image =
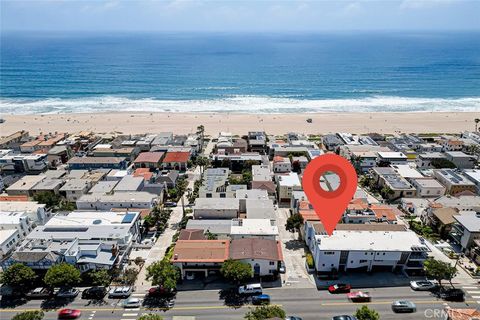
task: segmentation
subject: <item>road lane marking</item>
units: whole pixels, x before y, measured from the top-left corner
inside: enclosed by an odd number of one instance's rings
[[[137,316],[138,316],[138,313],[124,313],[122,316],[124,317]]]
[[[474,286],[464,286],[461,288],[466,289],[478,289],[478,287]]]
[[[480,296],[472,296],[472,298],[476,299],[480,299]]]

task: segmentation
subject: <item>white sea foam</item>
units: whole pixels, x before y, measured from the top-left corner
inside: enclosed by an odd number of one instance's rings
[[[19,114],[79,113],[102,112],[114,111],[119,112],[219,112],[246,113],[303,113],[326,112],[413,112],[442,111],[446,112],[457,111],[480,111],[480,97],[474,97],[453,99],[437,98],[411,98],[392,96],[374,96],[366,98],[350,99],[332,99],[314,100],[257,96],[234,96],[222,99],[202,100],[161,100],[150,98],[136,99],[108,96],[102,97],[74,99],[51,99],[35,100],[0,98],[0,113]]]

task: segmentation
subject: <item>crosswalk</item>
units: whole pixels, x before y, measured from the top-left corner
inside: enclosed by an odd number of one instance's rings
[[[122,314],[121,320],[133,320],[137,319],[137,318],[139,314],[140,309],[138,308],[133,308],[126,311]]]
[[[88,317],[88,320],[92,320],[94,318],[96,311],[94,310],[92,311],[91,311]]]
[[[474,299],[478,301],[476,301],[479,305],[480,303],[480,285],[474,284],[472,285],[470,285],[462,286],[462,289],[469,295]]]

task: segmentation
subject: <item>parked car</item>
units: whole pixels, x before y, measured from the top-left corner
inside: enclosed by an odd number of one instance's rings
[[[333,294],[338,293],[349,293],[351,290],[351,285],[349,284],[340,283],[336,284],[329,286],[328,291]]]
[[[250,284],[238,287],[238,293],[241,294],[262,294],[263,292],[261,284],[258,283],[254,284]]]
[[[123,307],[126,308],[137,308],[141,306],[141,300],[137,298],[127,298],[123,303]]]
[[[186,272],[186,280],[193,280],[195,279],[195,275],[194,272]]]
[[[438,287],[438,283],[434,281],[428,280],[423,280],[419,281],[412,281],[410,282],[410,286],[413,290],[420,291],[427,291],[432,290]]]
[[[148,294],[149,297],[168,297],[173,296],[176,294],[176,290],[168,290],[164,288],[160,287],[153,287],[149,289]]]
[[[358,319],[354,316],[346,315],[338,315],[340,316],[335,316],[331,319],[334,320],[356,320]]]
[[[78,296],[79,292],[79,290],[74,288],[61,288],[60,290],[55,293],[56,297],[61,298],[74,298]]]
[[[127,286],[123,286],[121,287],[115,287],[110,289],[109,294],[108,293],[109,298],[127,298],[131,295],[132,289],[131,287]]]
[[[27,293],[26,296],[31,299],[40,299],[49,298],[52,294],[52,293],[49,289],[41,287],[37,287],[39,288],[36,288]]]
[[[77,309],[61,309],[58,313],[58,319],[76,319],[80,317],[81,315],[81,311]]]
[[[411,313],[416,312],[416,306],[413,302],[406,300],[397,300],[392,303],[392,311],[396,313],[405,312]]]
[[[294,316],[288,316],[284,319],[287,320],[304,320],[300,317]]]
[[[252,299],[252,304],[257,305],[269,304],[270,302],[270,296],[266,294],[260,294],[262,295],[253,296]]]
[[[450,288],[451,289],[446,289],[439,291],[438,296],[442,299],[449,301],[464,301],[465,295],[464,291],[460,289]]]
[[[107,292],[106,288],[102,286],[97,286],[99,287],[92,287],[87,289],[82,292],[82,299],[103,299]]]
[[[168,202],[168,201],[164,203],[164,206],[167,207],[176,207],[177,205],[177,203],[175,202]]]
[[[371,301],[371,297],[368,292],[359,291],[355,291],[347,294],[348,299],[352,301],[353,302],[369,302]]]
[[[281,274],[285,274],[286,272],[286,267],[283,261],[282,261],[280,266],[279,269],[279,273]]]

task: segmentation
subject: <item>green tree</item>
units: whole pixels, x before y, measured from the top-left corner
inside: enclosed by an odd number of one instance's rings
[[[380,318],[379,313],[376,311],[372,309],[370,309],[365,305],[356,310],[355,317],[359,320],[379,320]]]
[[[285,227],[287,231],[294,233],[294,232],[299,231],[304,221],[303,217],[302,215],[297,213],[292,215],[287,219]]]
[[[34,195],[34,200],[38,202],[38,203],[45,204],[47,208],[52,209],[57,208],[61,201],[61,196],[55,194],[52,192],[39,192]]]
[[[13,320],[42,320],[44,316],[44,312],[39,310],[40,311],[26,311],[21,313],[17,313],[12,319]]]
[[[178,280],[180,276],[179,270],[175,266],[171,265],[169,261],[164,259],[165,260],[158,261],[154,263],[147,267],[147,271],[146,278],[147,280],[151,280],[154,286],[161,286],[166,289],[175,289]]]
[[[52,288],[57,287],[69,287],[73,286],[77,284],[81,281],[81,274],[79,270],[73,266],[69,264],[65,263],[60,263],[49,268],[44,278],[44,283],[48,286]]]
[[[231,259],[227,259],[223,264],[220,271],[224,278],[236,283],[240,283],[253,277],[253,272],[252,268],[250,264],[238,261]]]
[[[137,269],[133,268],[127,268],[123,273],[121,277],[121,282],[127,285],[131,285],[135,284],[139,271]]]
[[[216,240],[218,239],[218,235],[210,232],[208,229],[205,233],[206,238],[209,240]]]
[[[200,167],[200,171],[202,175],[206,167],[210,164],[210,160],[206,157],[200,156],[201,157],[197,157],[195,163]]]
[[[145,314],[138,318],[138,320],[162,320],[165,319],[161,316],[157,314]]]
[[[36,280],[37,277],[35,273],[31,268],[20,263],[16,263],[7,268],[0,276],[0,282],[9,286],[13,288],[27,289],[31,287],[32,283]]]
[[[431,161],[431,165],[436,169],[442,169],[446,168],[455,169],[456,167],[456,165],[452,162],[446,159],[435,159]]]
[[[455,266],[453,266],[449,263],[437,260],[430,256],[424,263],[424,268],[427,278],[434,279],[438,281],[440,286],[442,286],[441,281],[446,280],[451,282],[452,278],[457,274],[457,270]]]
[[[263,306],[260,306],[250,310],[245,316],[244,318],[248,320],[264,320],[272,318],[276,318],[285,319],[286,315],[285,311],[279,306],[273,305],[267,305]]]
[[[93,285],[98,286],[107,286],[109,285],[111,281],[111,277],[108,271],[104,269],[99,269],[101,270],[93,270],[86,273],[85,276],[89,282]]]

